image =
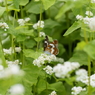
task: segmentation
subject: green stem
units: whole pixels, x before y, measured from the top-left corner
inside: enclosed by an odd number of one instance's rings
[[[8,13],[8,9],[7,0],[5,0],[5,3],[7,15],[8,22],[9,20]]]
[[[88,72],[89,80],[88,91],[88,95],[91,95],[91,89],[90,82],[91,70],[91,60],[89,56],[88,59]]]

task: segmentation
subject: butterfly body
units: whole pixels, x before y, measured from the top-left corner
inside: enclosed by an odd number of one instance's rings
[[[56,40],[52,41],[54,42],[49,42],[49,40],[47,36],[46,37],[44,41],[44,52],[47,54],[52,54],[57,55],[59,51],[58,50],[58,41]]]

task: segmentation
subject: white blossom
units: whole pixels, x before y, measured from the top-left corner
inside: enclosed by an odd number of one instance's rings
[[[4,68],[3,65],[0,65],[0,70],[1,72]]]
[[[15,47],[15,52],[16,52],[20,53],[21,51],[21,47]]]
[[[30,20],[30,18],[25,18],[25,22],[31,21]]]
[[[56,95],[58,94],[54,91],[53,91],[48,95]]]
[[[44,32],[40,32],[39,36],[41,37],[45,37],[45,33]]]
[[[4,0],[0,0],[0,3],[4,2],[2,1]]]
[[[79,68],[80,64],[79,66],[79,63],[75,62],[64,62],[64,64],[57,64],[57,65],[53,67],[53,72],[54,72],[56,77],[62,78],[69,77],[70,76],[70,72],[71,72],[76,69]]]
[[[87,15],[84,19],[83,17],[83,21],[85,24],[89,24],[90,20],[90,19]]]
[[[90,11],[86,11],[85,15],[86,14],[88,16],[93,16],[93,13]]]
[[[95,3],[95,0],[91,0],[91,3]]]
[[[14,53],[14,49],[16,53],[17,52],[20,53],[21,49],[21,47],[17,47],[13,48],[11,47],[8,49],[3,49],[4,55],[9,54],[10,55]]]
[[[95,87],[95,74],[94,74],[90,76],[90,85],[93,87]]]
[[[53,68],[50,66],[48,65],[44,68],[42,69],[45,70],[47,74],[52,75],[53,71]]]
[[[80,92],[85,91],[86,91],[86,88],[83,88],[79,86],[78,87],[74,86],[71,90],[72,90],[71,94],[76,95],[80,94]]]
[[[23,19],[18,19],[18,21],[17,21],[20,26],[24,26],[26,22],[27,23],[30,19],[31,18],[27,18]]]
[[[4,22],[0,22],[0,26],[3,30],[4,28],[4,31],[7,31],[9,28],[8,24]]]
[[[12,86],[11,87],[9,90],[10,94],[13,95],[20,95],[24,94],[24,92],[25,90],[23,85],[21,84],[16,84]]]
[[[83,16],[79,15],[78,16],[77,14],[76,19],[81,20],[83,20]]]
[[[33,61],[33,64],[39,67],[40,67],[47,62],[48,63],[53,62],[51,61],[56,61],[56,56],[54,55],[41,54],[38,58]]]
[[[40,28],[44,28],[44,21],[39,21],[33,25],[33,28],[36,29]]]
[[[15,64],[13,64],[9,65],[7,68],[3,68],[0,72],[0,78],[6,78],[10,77],[14,75],[14,76],[18,75],[17,76],[21,75],[20,76],[24,75],[24,72],[20,69],[19,65]]]

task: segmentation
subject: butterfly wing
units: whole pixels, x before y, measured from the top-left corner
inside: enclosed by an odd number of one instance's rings
[[[48,36],[45,36],[44,45],[44,52],[46,48],[49,44],[49,41]]]

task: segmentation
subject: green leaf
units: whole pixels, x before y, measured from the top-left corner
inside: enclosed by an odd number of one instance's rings
[[[35,59],[39,57],[41,55],[42,51],[38,51],[34,52],[36,51],[29,49],[24,49],[23,51],[25,56],[28,57],[30,57]]]
[[[93,59],[95,59],[95,40],[94,40],[90,42],[86,45],[85,44],[84,51]]]
[[[66,36],[70,34],[76,30],[77,29],[81,27],[80,23],[77,21],[78,22],[74,22],[72,26],[67,30],[63,36]]]
[[[84,41],[82,41],[78,43],[75,49],[78,50],[83,50],[83,49],[86,44],[86,42]]]
[[[60,9],[56,17],[54,18],[58,19],[66,12],[72,8],[74,7],[74,3],[73,3],[70,1],[69,1],[65,3]]]
[[[37,2],[31,1],[25,8],[26,11],[30,13],[38,14],[44,11],[44,9],[41,2]],[[41,11],[41,9],[42,9],[42,10]]]
[[[63,95],[64,92],[64,95],[66,95],[66,91],[64,86],[62,82],[55,82],[57,83],[49,84],[49,87],[48,88],[50,89],[58,92],[58,95]],[[60,90],[60,88],[61,88],[61,89]]]
[[[5,7],[1,7],[0,5],[0,18],[2,16],[6,9]]]
[[[17,9],[19,9],[19,2],[21,1],[17,0],[13,0],[14,7]]]
[[[24,6],[30,1],[28,0],[20,0],[20,1],[20,5],[23,6]],[[16,0],[18,1],[19,1],[19,0]]]
[[[54,4],[56,0],[41,0],[44,6],[45,11],[46,10]]]
[[[81,66],[83,65],[87,65],[88,63],[88,58],[87,54],[83,51],[76,51],[73,55],[69,60],[69,61],[74,62],[79,62]]]

